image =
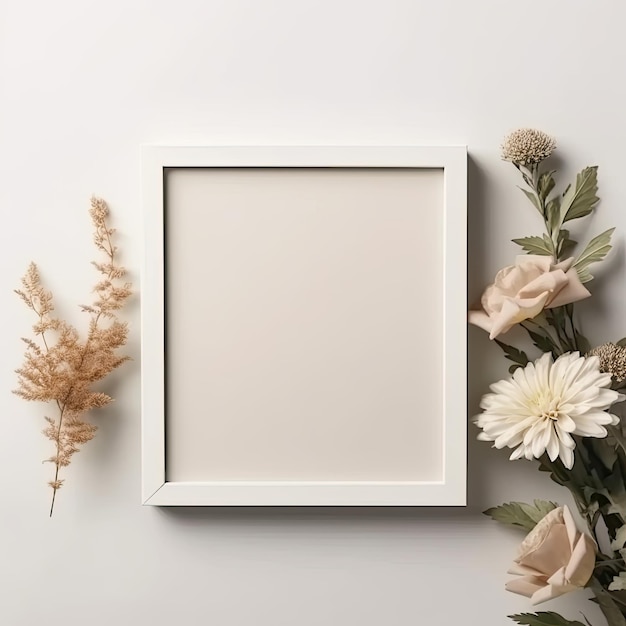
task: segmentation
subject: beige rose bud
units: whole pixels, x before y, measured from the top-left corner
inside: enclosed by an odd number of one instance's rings
[[[565,506],[555,509],[546,515],[528,535],[520,547],[519,554],[508,573],[521,576],[507,583],[506,590],[531,598],[533,606],[585,586],[591,577],[595,566],[596,544],[590,536],[578,531],[569,509]]]
[[[513,326],[527,319],[535,318],[544,308],[552,308],[575,302],[591,295],[580,281],[576,269],[572,267],[574,262],[573,257],[554,265],[552,257],[537,255],[523,255],[517,257],[515,265],[506,267],[498,272],[494,283],[486,289],[481,299],[482,310],[470,310],[468,318],[469,322],[480,327],[490,333],[490,340],[507,331]]]

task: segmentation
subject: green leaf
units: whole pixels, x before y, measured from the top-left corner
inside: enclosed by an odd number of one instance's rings
[[[616,346],[617,345],[621,347],[626,347],[626,338],[623,338],[616,342]]]
[[[535,499],[533,504],[537,510],[540,515],[539,521],[546,515],[551,511],[558,507],[558,504],[553,502]]]
[[[571,220],[583,217],[591,213],[600,200],[596,194],[598,189],[597,180],[597,166],[584,168],[577,176],[575,185],[568,188],[564,194],[560,209],[560,222],[564,223]]]
[[[559,231],[558,240],[558,258],[568,257],[570,253],[577,244],[577,241],[569,238],[570,232],[564,229]]]
[[[560,197],[557,196],[548,202],[546,206],[546,215],[545,217],[547,221],[550,233],[557,231],[560,229],[562,223],[560,219]]]
[[[626,626],[626,620],[619,607],[609,592],[602,587],[595,577],[592,577],[589,582],[588,585],[594,592],[596,600],[608,622],[611,626]]]
[[[574,240],[570,239],[565,239],[561,242],[561,246],[558,255],[559,258],[565,258],[569,257],[571,253],[577,244],[578,242]]]
[[[549,352],[554,353],[556,347],[550,338],[546,337],[527,328],[526,329],[534,344],[537,348],[543,352]]]
[[[581,354],[583,355],[591,350],[591,345],[588,339],[583,335],[574,327],[574,332],[576,343]]]
[[[576,272],[578,273],[578,277],[581,283],[586,283],[591,281],[594,277],[589,271],[588,269],[583,269]]]
[[[555,186],[555,181],[553,176],[556,170],[554,170],[547,172],[543,173],[539,178],[537,189],[539,195],[545,203],[547,198]]]
[[[507,616],[511,619],[519,624],[529,626],[585,626],[581,622],[568,620],[554,612],[539,612],[535,614],[525,613]]]
[[[529,254],[534,254],[548,256],[555,256],[553,244],[551,240],[545,235],[543,237],[533,236],[523,238],[513,239],[512,241],[522,247],[525,252]]]
[[[532,178],[527,175],[524,170],[516,164],[516,167],[521,174],[523,179],[525,182],[529,187],[533,187],[533,182]]]
[[[603,485],[607,491],[607,499],[611,502],[607,510],[607,514],[617,513],[622,519],[626,519],[626,485],[622,465],[620,462],[615,462],[616,457],[613,455],[613,462],[611,466],[607,466],[611,473],[606,473],[603,477]],[[619,437],[619,433],[611,430],[612,437]],[[609,445],[609,448],[615,456],[615,448]],[[602,450],[606,446],[597,446]],[[602,461],[606,464],[605,459],[602,459]],[[619,533],[621,528],[616,531]],[[619,546],[619,549],[624,546]]]
[[[538,211],[543,215],[543,212],[541,206],[537,197],[534,193],[523,188],[519,187],[521,190],[531,202]],[[526,181],[530,184],[532,184],[532,181]]]
[[[514,347],[510,345],[506,344],[502,342],[497,339],[493,339],[497,344],[504,352],[506,358],[521,366],[526,366],[530,360],[525,352],[521,351]]]
[[[620,572],[619,575],[614,577],[608,588],[609,591],[622,591],[626,590],[626,571],[624,572]]]
[[[583,283],[588,282],[594,278],[587,268],[593,263],[599,262],[603,260],[611,249],[610,241],[615,228],[611,228],[592,239],[587,245],[574,264],[574,268],[577,270],[579,278]]]
[[[535,500],[533,505],[520,502],[514,502],[506,503],[500,506],[487,509],[484,514],[499,522],[517,527],[520,527],[528,531],[532,530],[540,520],[551,511],[557,507],[556,503],[547,501]]]

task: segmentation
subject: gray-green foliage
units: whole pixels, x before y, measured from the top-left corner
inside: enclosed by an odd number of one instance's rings
[[[533,505],[521,502],[512,502],[503,504],[486,510],[484,514],[499,522],[516,527],[531,531],[542,518],[558,506],[556,503],[542,500],[535,500]]]
[[[610,241],[615,228],[612,228],[605,231],[591,240],[577,259],[574,264],[581,282],[584,283],[594,279],[588,269],[589,265],[603,260],[611,249]]]
[[[516,615],[508,615],[511,619],[519,624],[524,624],[527,626],[585,626],[582,622],[578,622],[567,619],[557,613],[550,611],[541,611],[538,613],[519,613]]]
[[[537,169],[521,173],[530,190],[521,189],[543,217],[547,232],[539,236],[531,236],[513,239],[526,253],[553,257],[557,262],[570,254],[577,242],[570,238],[570,232],[562,227],[567,222],[590,215],[598,203],[597,166],[589,166],[578,173],[574,184],[568,186],[562,196],[549,197],[556,185],[554,174],[555,170],[540,173]],[[593,277],[588,269],[589,265],[603,260],[611,248],[610,239],[614,229],[610,229],[592,239],[576,261],[575,266],[582,282],[589,282]]]
[[[517,368],[526,366],[530,361],[527,355],[524,351],[519,350],[513,346],[504,343],[497,339],[493,339],[501,348],[504,352],[507,359],[513,362],[509,369],[509,373],[513,374]]]
[[[552,242],[548,236],[544,234],[542,237],[536,236],[531,236],[511,240],[515,243],[521,246],[525,253],[546,256],[554,256],[554,248]]]
[[[561,203],[559,216],[560,220],[559,226],[568,221],[580,218],[590,214],[593,210],[599,201],[597,194],[598,189],[597,180],[597,166],[584,168],[577,176],[575,184],[567,189],[563,196]]]
[[[566,619],[560,615],[554,612],[539,612],[534,614],[526,613],[511,615],[508,617],[518,624],[528,626],[585,626],[583,623]]]

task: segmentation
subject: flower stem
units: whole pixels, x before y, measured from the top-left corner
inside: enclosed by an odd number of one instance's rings
[[[60,454],[60,441],[62,429],[63,419],[65,408],[65,403],[61,404],[57,401],[60,409],[59,424],[57,431],[56,442],[55,476],[53,484],[53,492],[49,517],[52,517],[58,485],[58,480],[60,468],[59,458]]]
[[[57,486],[53,487],[53,492],[50,511],[49,516],[51,518],[53,514],[54,505],[55,503],[55,499],[57,490]],[[58,477],[59,470],[59,466],[57,463],[55,477],[55,482],[57,481]]]
[[[618,607],[618,603],[625,606],[623,602],[618,599],[615,594],[610,594],[600,583],[594,575],[589,582],[588,585],[595,594],[598,604],[607,621],[610,626],[626,626],[626,620],[623,614],[623,610]]]
[[[56,438],[56,446],[57,452],[55,462],[56,467],[53,488],[53,492],[50,511],[50,516],[52,518],[58,484],[58,479],[60,468],[60,464],[59,460],[61,449],[60,441],[64,415],[67,403],[73,390],[73,384],[66,394],[63,402],[55,401],[60,410],[59,423]],[[104,248],[110,259],[111,266],[113,266],[115,250],[110,239],[108,229],[104,229],[108,245],[108,249]],[[88,351],[88,349],[93,338],[93,332],[90,332],[83,348],[80,362],[77,369],[81,369]],[[104,313],[101,307],[94,316],[92,316],[94,330],[98,325],[99,321]],[[113,273],[112,267],[107,276],[107,280],[111,280]],[[43,342],[48,352],[48,346],[42,332]]]
[[[52,517],[53,513],[56,495],[58,488],[58,480],[60,468],[59,462],[60,448],[60,440],[62,429],[63,419],[65,408],[65,403],[69,395],[69,391],[64,402],[61,403],[58,399],[55,402],[60,412],[59,419],[59,423],[56,435],[56,443],[55,474],[53,485],[53,492],[49,516]],[[40,324],[43,325],[44,319],[44,315],[41,308],[38,308],[33,298],[31,298],[31,302],[34,312],[38,315]],[[42,342],[48,354],[50,350],[45,334],[45,331],[41,331]]]

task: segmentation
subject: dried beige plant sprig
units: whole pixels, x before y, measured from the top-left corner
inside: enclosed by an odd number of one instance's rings
[[[36,265],[32,262],[22,280],[22,288],[15,291],[37,317],[33,329],[34,339],[23,338],[26,348],[23,365],[18,370],[18,387],[14,392],[25,400],[52,403],[56,408],[56,417],[45,416],[47,426],[42,433],[55,444],[55,452],[47,461],[55,464],[55,477],[49,483],[53,490],[50,512],[52,517],[56,494],[64,482],[59,477],[60,469],[69,465],[72,457],[82,445],[94,437],[97,427],[84,419],[89,410],[105,406],[114,400],[108,395],[94,390],[93,386],[130,358],[118,355],[118,350],[127,343],[128,326],[115,316],[132,292],[131,284],[123,281],[126,271],[116,261],[117,248],[111,243],[115,230],[107,225],[108,207],[102,199],[92,197],[90,215],[95,229],[93,242],[105,258],[104,262],[92,262],[101,276],[94,288],[95,298],[91,305],[82,305],[81,309],[91,315],[86,336],[83,340],[77,329],[67,322],[52,315],[54,309],[52,294],[42,286]]]

